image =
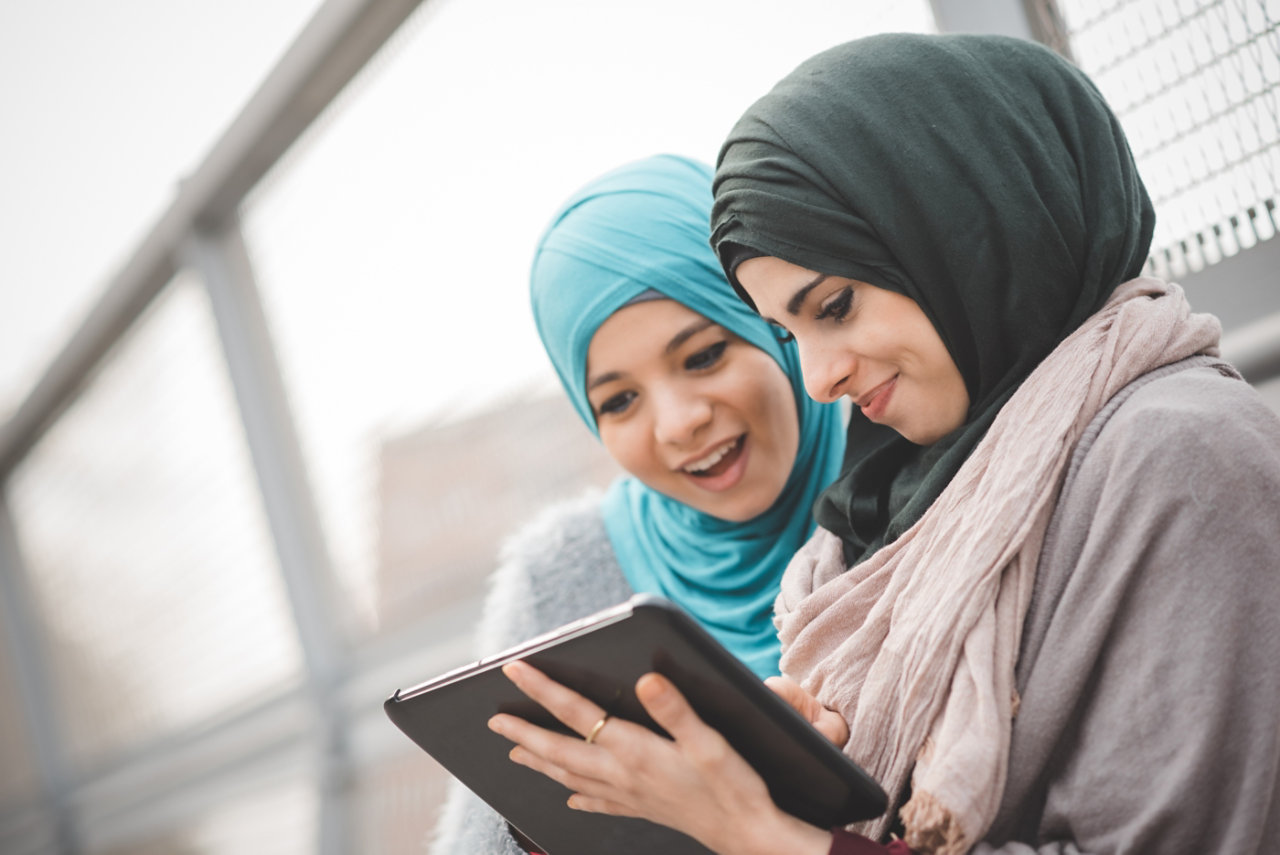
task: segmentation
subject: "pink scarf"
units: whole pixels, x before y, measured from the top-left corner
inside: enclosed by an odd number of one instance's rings
[[[1041,547],[1069,459],[1085,427],[1118,390],[1145,373],[1196,354],[1216,355],[1221,326],[1213,316],[1192,314],[1180,286],[1141,277],[1122,284],[1103,307],[1057,347],[1017,389],[957,475],[918,522],[896,540],[853,568],[845,568],[839,538],[820,528],[788,565],[776,605],[776,619],[783,648],[782,669],[849,721],[852,736],[845,748],[890,794],[890,812],[859,830],[881,839],[898,808],[911,849],[924,853],[960,854],[980,840],[994,819],[1004,787],[1012,719],[1016,711],[1014,668]],[[904,806],[896,802],[911,774],[912,796]]]

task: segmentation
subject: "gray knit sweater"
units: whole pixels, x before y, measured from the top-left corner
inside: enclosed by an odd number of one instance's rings
[[[477,656],[491,654],[604,608],[621,603],[633,593],[623,575],[606,532],[600,509],[601,494],[594,490],[581,497],[549,508],[505,545],[500,565],[492,576],[477,636]],[[451,782],[449,793],[429,851],[431,855],[522,855],[502,819],[456,780]]]

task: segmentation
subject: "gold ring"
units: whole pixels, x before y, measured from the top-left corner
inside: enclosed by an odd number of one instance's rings
[[[609,718],[609,714],[605,713],[593,726],[585,738],[586,744],[593,744]]]

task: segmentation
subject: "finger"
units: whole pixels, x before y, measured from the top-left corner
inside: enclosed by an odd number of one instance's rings
[[[850,740],[850,729],[848,723],[842,715],[835,711],[824,708],[819,721],[814,724],[819,731],[838,747],[842,747]]]
[[[627,817],[640,817],[641,814],[625,805],[606,798],[589,796],[584,793],[579,792],[572,794],[567,803],[571,809],[587,812]]]
[[[535,753],[518,744],[509,751],[509,759],[520,765],[545,775],[571,791],[582,792],[595,796],[601,796],[611,793],[611,789],[607,783],[582,772],[562,765],[549,758]]]
[[[489,728],[517,744],[509,756],[518,763],[538,770],[575,790],[580,782],[587,780],[599,781],[606,779],[614,765],[609,753],[594,750],[580,739],[547,730],[515,716],[501,714],[489,720]],[[568,783],[564,775],[573,776],[573,784]]]
[[[503,673],[525,694],[543,707],[560,721],[584,738],[607,713],[603,708],[574,691],[553,680],[534,667],[522,661],[515,661],[503,666]]]
[[[809,696],[808,692],[792,679],[784,675],[776,675],[765,678],[764,683],[778,695],[789,698],[800,698]]]
[[[765,682],[771,689],[806,718],[820,733],[835,745],[842,746],[849,740],[849,725],[839,713],[823,706],[818,699],[798,684],[784,676],[766,678]]]
[[[765,677],[764,682],[771,690],[780,695],[784,694],[787,686],[794,683],[790,679],[784,676],[775,676]]]
[[[815,711],[812,696],[796,683],[788,678],[781,676],[774,676],[765,679],[766,685],[776,694],[809,720],[813,722]]]

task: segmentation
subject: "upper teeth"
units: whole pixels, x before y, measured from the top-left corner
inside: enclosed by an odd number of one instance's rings
[[[684,470],[693,473],[704,471],[715,465],[735,447],[737,443],[737,439],[733,439],[716,448],[704,457],[685,466]]]

